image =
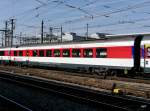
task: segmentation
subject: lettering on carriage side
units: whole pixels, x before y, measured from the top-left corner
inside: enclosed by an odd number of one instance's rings
[[[150,47],[147,47],[147,57],[150,57]]]

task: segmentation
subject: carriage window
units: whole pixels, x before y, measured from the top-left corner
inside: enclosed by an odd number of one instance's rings
[[[33,56],[36,56],[34,57],[38,56],[38,51],[37,50],[33,50]]]
[[[147,57],[150,57],[150,47],[148,47],[147,50]]]
[[[23,51],[19,51],[19,56],[23,56]]]
[[[17,56],[17,51],[14,51],[14,56]]]
[[[40,50],[39,52],[39,56],[42,57],[44,57],[44,50]]]
[[[105,48],[97,48],[96,51],[96,57],[99,58],[106,58],[107,56],[107,49]]]
[[[4,51],[0,51],[0,56],[4,56]]]
[[[68,49],[64,49],[63,52],[63,57],[69,57],[70,55],[70,50]]]
[[[46,50],[46,57],[51,57],[52,55],[52,51],[50,50]]]
[[[72,57],[80,57],[81,53],[81,50],[79,49],[73,49],[72,52]]]
[[[60,57],[60,51],[61,50],[58,49],[54,50],[54,57]]]
[[[85,56],[83,57],[93,57],[93,50],[91,49],[84,49],[83,55]]]

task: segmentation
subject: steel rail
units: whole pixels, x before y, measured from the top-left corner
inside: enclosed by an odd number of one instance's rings
[[[33,111],[31,109],[13,100],[9,98],[2,95],[0,95],[0,98],[12,104],[18,108],[19,109],[23,111]]]
[[[149,108],[150,106],[150,102],[149,100],[145,100],[137,98],[133,98],[126,96],[122,96],[114,95],[107,93],[96,91],[78,86],[73,86],[66,84],[61,83],[52,81],[47,81],[36,78],[29,76],[22,75],[18,75],[11,73],[6,72],[4,73],[1,72],[0,76],[0,80],[1,79],[17,83],[22,84],[26,86],[33,87],[44,90],[56,93],[80,100],[91,102],[95,104],[103,105],[107,107],[115,108],[122,111],[138,111],[142,106],[146,106],[146,108]]]

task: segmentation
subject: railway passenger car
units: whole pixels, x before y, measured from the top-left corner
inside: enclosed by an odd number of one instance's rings
[[[43,44],[35,46],[24,46],[12,47],[0,48],[0,59],[1,63],[6,64],[14,64],[29,65],[36,66],[57,67],[66,68],[79,70],[83,68],[91,72],[98,72],[100,73],[104,71],[110,74],[119,73],[125,73],[125,74],[133,72],[136,73],[150,72],[150,38],[147,36],[138,35],[140,36],[117,37],[101,40],[90,41],[66,43],[48,44]]]

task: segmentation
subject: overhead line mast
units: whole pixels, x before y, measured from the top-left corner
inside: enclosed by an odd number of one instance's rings
[[[44,36],[43,31],[44,25],[44,21],[42,19],[41,28],[41,44],[43,44],[43,34]]]
[[[11,23],[11,48],[13,46],[13,42],[14,32],[15,27],[14,23],[14,19],[10,19]]]

